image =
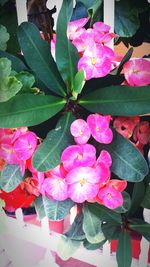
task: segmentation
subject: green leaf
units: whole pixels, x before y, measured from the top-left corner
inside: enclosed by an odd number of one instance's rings
[[[45,121],[53,116],[62,109],[65,103],[65,101],[60,98],[52,96],[35,95],[27,94],[22,94],[14,97],[10,100],[4,103],[1,103],[0,108],[0,127],[3,128],[14,128],[24,126],[30,126],[38,124],[44,121]]]
[[[118,266],[119,267],[131,267],[132,257],[132,253],[131,238],[127,231],[126,233],[125,231],[123,232],[121,232],[119,236],[118,244],[117,248],[116,255]]]
[[[57,22],[56,37],[56,60],[58,68],[64,80],[67,85],[67,89],[68,88],[70,92],[73,86],[74,78],[77,71],[77,65],[79,58],[78,52],[75,46],[68,40],[67,33],[67,27],[71,17],[73,9],[73,0],[64,0],[59,14]]]
[[[20,93],[32,93],[34,92],[34,88],[32,88],[33,84],[34,86],[35,80],[34,76],[30,73],[26,71],[21,71],[20,73],[16,74],[16,78],[22,83],[22,87]]]
[[[124,1],[116,2],[115,9],[115,31],[119,36],[124,37],[131,37],[135,34],[138,29],[140,25],[140,23],[138,9],[136,9],[132,3],[132,1],[126,1],[126,0]]]
[[[2,25],[0,25],[0,50],[5,51],[7,48],[7,42],[9,39],[9,33],[7,31],[6,27]]]
[[[140,206],[145,195],[145,185],[143,181],[142,182],[136,183],[134,185],[132,195],[131,202],[131,206],[127,214],[129,215],[127,216],[131,216],[130,217],[134,215],[134,214]]]
[[[131,182],[138,182],[142,181],[147,174],[148,172],[148,166],[146,161],[140,151],[135,148],[129,141],[120,134],[113,130],[113,141],[109,145],[105,145],[105,149],[111,154],[113,161],[112,159],[112,164],[111,168],[112,172],[122,179],[124,179]]]
[[[59,221],[64,219],[67,215],[70,210],[74,205],[74,203],[71,199],[67,199],[63,201],[52,200],[47,197],[43,197],[43,202],[46,215],[50,220]]]
[[[122,191],[123,201],[124,199],[123,204],[122,206],[115,209],[116,212],[121,213],[125,213],[130,209],[131,205],[131,200],[130,195],[126,192],[124,191],[123,193]]]
[[[129,116],[142,115],[150,113],[150,86],[143,86],[137,87],[118,85],[120,86],[112,86],[98,89],[88,94],[81,99],[79,103],[84,107],[94,113],[108,114],[118,116]]]
[[[70,112],[67,112],[64,116],[63,115],[57,124],[55,129],[50,131],[47,136],[43,142],[36,151],[33,156],[32,165],[33,163],[34,168],[41,172],[45,172],[57,166],[61,161],[60,157],[62,152],[67,146],[71,144],[73,140],[71,135],[70,132],[70,125],[74,118]]]
[[[134,231],[138,232],[144,236],[144,238],[150,242],[150,224],[140,219],[133,219],[129,225],[129,228],[133,230]]]
[[[69,230],[65,233],[65,236],[69,238],[70,239],[77,240],[81,240],[85,239],[85,233],[84,233],[82,228],[83,222],[83,216],[82,212],[78,214],[75,219]]]
[[[8,193],[15,189],[18,185],[22,182],[23,178],[20,168],[20,166],[15,164],[11,165],[6,165],[6,166],[2,172],[1,171],[0,182],[0,188],[1,188],[6,192]]]
[[[99,243],[106,239],[102,231],[101,226],[102,223],[100,219],[92,210],[92,206],[90,204],[86,203],[84,206],[83,212],[84,216],[83,221],[83,229],[85,233],[87,240],[91,243]]]
[[[144,234],[149,233],[150,235],[150,224],[146,223],[142,224],[131,224],[129,225],[131,229],[139,232],[142,234],[143,234],[146,233]]]
[[[0,24],[4,25],[9,33],[10,37],[7,43],[7,52],[15,54],[19,52],[20,50],[17,39],[17,36],[16,31],[18,26],[17,15],[15,4],[11,3],[12,4],[7,4],[0,8]]]
[[[150,187],[149,183],[146,187],[146,192],[145,190],[143,197],[144,195],[144,198],[141,204],[142,207],[145,208],[150,209]]]
[[[57,249],[57,253],[60,258],[65,261],[69,259],[76,251],[80,246],[80,241],[73,240],[68,238],[67,237],[62,235],[58,244]]]
[[[73,89],[72,93],[73,97],[73,100],[76,100],[78,96],[78,94],[80,94],[84,86],[85,82],[85,73],[83,69],[80,70],[80,72],[79,70],[75,76],[73,83]]]
[[[7,58],[11,61],[12,69],[16,71],[17,72],[24,71],[22,70],[27,70],[27,68],[24,64],[21,59],[4,51],[0,51],[0,57],[5,57]]]
[[[120,232],[121,230],[121,225],[116,222],[114,222],[110,221],[112,222],[107,221],[109,222],[104,222],[102,225],[102,230],[104,235],[107,240],[117,240]]]
[[[21,48],[27,63],[29,66],[36,74],[39,78],[47,87],[51,91],[55,93],[60,95],[65,96],[65,85],[59,73],[56,65],[51,55],[50,50],[50,45],[40,37],[40,35],[39,31],[34,24],[28,22],[24,22],[19,26],[18,33],[18,37]]]
[[[83,243],[84,247],[88,250],[94,250],[98,249],[104,245],[107,240],[106,239],[102,241],[103,242],[93,244],[89,242],[87,241],[89,240],[85,240]]]
[[[12,76],[10,76],[11,74],[11,61],[9,59],[5,58],[0,58],[0,102],[5,102],[7,101],[19,92],[22,86],[22,84],[16,77]]]
[[[91,6],[88,8],[88,14],[89,14],[91,18],[90,24],[91,26],[94,22],[99,21],[102,19],[102,5],[103,1],[102,0],[93,1],[96,2]]]
[[[133,47],[131,47],[127,52],[123,58],[122,59],[118,67],[113,70],[112,70],[110,74],[113,75],[115,75],[120,74],[120,73],[122,69],[124,64],[128,61],[129,61],[130,57],[131,58],[133,51]]]
[[[90,207],[90,211],[91,209],[93,213],[98,217],[99,217],[100,221],[104,221],[108,222],[106,221],[114,222],[114,221],[118,223],[119,225],[121,222],[121,216],[120,214],[115,212],[115,211],[109,209],[97,203],[88,203],[88,207]]]
[[[39,220],[41,220],[46,216],[44,208],[43,199],[41,195],[35,199],[34,204],[33,202],[37,215]]]

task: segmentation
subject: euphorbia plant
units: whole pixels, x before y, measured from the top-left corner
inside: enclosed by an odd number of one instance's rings
[[[127,267],[131,265],[131,241],[130,234],[132,230],[136,230],[149,240],[150,226],[142,219],[137,220],[136,213],[140,206],[149,206],[149,199],[148,195],[149,185],[147,155],[145,147],[149,142],[149,124],[144,115],[150,113],[150,85],[149,73],[150,63],[144,59],[131,59],[132,48],[123,59],[119,57],[108,47],[108,43],[115,35],[110,32],[110,27],[101,22],[96,22],[88,28],[89,17],[70,22],[73,9],[73,1],[64,0],[58,19],[56,34],[50,44],[42,39],[36,26],[27,22],[20,25],[18,31],[18,38],[24,63],[20,59],[5,52],[0,52],[1,57],[0,62],[1,74],[0,90],[1,94],[0,117],[0,168],[1,172],[0,181],[0,196],[5,202],[5,209],[12,211],[19,207],[25,207],[33,201],[39,217],[47,216],[51,220],[63,220],[74,205],[78,205],[79,211],[72,226],[62,238],[60,245],[67,244],[73,248],[68,251],[74,251],[82,242],[87,249],[97,249],[108,240],[118,239],[117,258],[119,267],[123,265]],[[70,252],[60,250],[59,254],[65,259],[71,256]],[[42,129],[44,135],[38,136],[34,132],[35,128]],[[127,182],[132,183],[132,188],[128,189]],[[17,197],[18,203],[11,201]],[[47,127],[42,123],[46,121]],[[126,250],[126,257],[123,256]]]

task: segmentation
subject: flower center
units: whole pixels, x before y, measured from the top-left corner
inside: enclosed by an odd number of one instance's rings
[[[81,130],[79,130],[79,135],[82,136],[83,135],[83,131]]]
[[[134,74],[138,74],[139,71],[136,69],[134,69],[133,72]]]
[[[111,198],[112,196],[109,192],[107,195],[107,198]]]
[[[85,183],[85,179],[83,177],[81,180],[80,178],[80,182],[79,180],[81,186],[83,186]]]
[[[82,160],[83,156],[82,154],[78,154],[77,157],[78,160]]]
[[[97,133],[98,131],[99,133],[100,129],[97,125],[96,130]]]
[[[92,60],[91,61],[92,65],[95,65],[96,63],[96,58],[94,57],[90,59]]]

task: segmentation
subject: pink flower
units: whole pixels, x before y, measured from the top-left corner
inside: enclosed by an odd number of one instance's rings
[[[138,116],[134,116],[136,117],[117,117],[114,121],[113,126],[116,130],[118,132],[126,138],[128,138],[128,139],[132,136],[133,132],[133,131],[136,126],[140,121],[140,117]]]
[[[78,119],[76,120],[71,124],[70,129],[71,133],[74,137],[76,143],[79,144],[86,144],[88,141],[91,135],[91,132],[89,127],[87,123],[82,119]]]
[[[89,166],[89,167],[93,166],[96,160],[96,150],[94,146],[89,144],[85,144],[83,145],[73,145],[66,148],[63,152],[61,156],[61,160],[65,169],[68,171],[69,171],[74,168],[81,166],[85,167]]]
[[[136,126],[134,131],[133,136],[134,141],[138,141],[137,140],[142,144],[144,145],[148,143],[149,141],[150,143],[150,129],[149,122],[147,121],[143,121],[138,125]]]
[[[88,22],[89,18],[88,16],[87,18],[83,18],[73,21],[69,22],[68,26],[67,33],[69,39],[72,40],[76,38],[82,33],[86,30],[83,28],[82,27]]]
[[[49,196],[56,200],[61,201],[62,201],[68,198],[68,186],[65,181],[66,180],[60,177],[54,176],[50,178],[46,178],[43,183],[43,188],[44,190],[47,194]]]
[[[100,153],[99,157],[98,157],[96,162],[97,164],[102,162],[106,164],[104,165],[107,165],[109,168],[112,164],[112,160],[111,156],[108,151],[104,150],[103,149]]]
[[[130,86],[142,86],[149,85],[150,83],[150,61],[149,61],[145,59],[141,58],[142,59],[134,59],[130,60],[124,64],[123,68],[123,72],[125,76],[125,78]]]
[[[111,27],[109,25],[105,24],[102,22],[96,22],[93,24],[93,28],[101,33],[103,33],[104,34],[109,32]]]
[[[90,45],[90,47],[94,45],[95,41],[94,40],[94,34],[93,29],[89,29],[85,31],[79,36],[80,37],[75,38],[72,42],[76,48],[77,48],[78,52],[84,52]]]
[[[97,170],[93,168],[89,167],[78,167],[73,169],[67,174],[66,179],[66,181],[68,185],[68,194],[70,198],[74,201],[78,203],[83,203],[85,200],[90,199],[96,196],[98,192],[99,188],[99,179]]]
[[[98,197],[101,203],[102,204],[107,207],[111,209],[114,209],[120,206],[122,206],[123,202],[123,198],[121,193],[114,188],[110,186],[105,186],[105,187],[100,189],[98,193]]]
[[[22,135],[15,141],[14,146],[14,150],[17,155],[18,159],[22,160],[26,160],[30,158],[33,154],[36,148],[37,144],[37,136],[32,132],[26,132],[26,133]]]
[[[102,187],[107,183],[110,178],[110,170],[108,166],[103,162],[99,162],[96,166],[96,169],[98,173],[100,180],[100,187]]]
[[[108,144],[111,143],[113,136],[112,131],[109,127],[110,117],[108,116],[104,116],[97,114],[92,114],[88,116],[87,120],[87,124],[88,124],[91,131],[91,133],[94,139],[100,143]]]
[[[84,70],[86,74],[86,80],[88,80],[92,78],[97,78],[106,76],[110,71],[112,67],[111,66],[111,61],[114,57],[114,53],[110,48],[99,45],[101,44],[94,44],[92,45],[87,47],[83,55],[79,60],[78,65],[78,70],[83,69],[85,69]]]

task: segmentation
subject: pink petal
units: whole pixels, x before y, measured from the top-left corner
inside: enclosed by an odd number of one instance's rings
[[[88,141],[91,135],[91,132],[89,127],[87,123],[82,119],[78,119],[74,121],[71,125],[70,129],[71,133],[75,138],[74,138],[78,145],[79,144],[86,144]]]
[[[88,167],[77,167],[73,169],[69,172],[68,173],[66,177],[66,181],[68,184],[72,184],[77,182],[81,183],[79,182],[83,179],[85,180],[83,181],[93,184],[99,183],[100,181],[99,172],[100,174],[99,170],[96,170],[96,168]]]
[[[36,148],[37,144],[37,138],[36,134],[35,134],[32,132],[26,132],[26,133],[22,135],[15,141],[14,146],[14,151],[16,152],[17,156],[20,160],[26,160],[32,156]]]
[[[115,189],[111,187],[107,186],[99,190],[98,196],[100,200],[102,200],[104,206],[105,206],[111,209],[114,209],[118,207],[123,205],[123,198],[121,193]]]
[[[97,160],[97,163],[104,162],[109,168],[112,164],[112,160],[111,156],[108,151],[104,150],[103,149],[100,153],[100,154]]]
[[[51,178],[47,178],[44,180],[43,187],[44,187],[47,194],[53,197],[53,199],[60,201],[62,201],[68,198],[68,188],[67,184],[66,184],[64,179],[62,179],[59,177],[53,177]]]

